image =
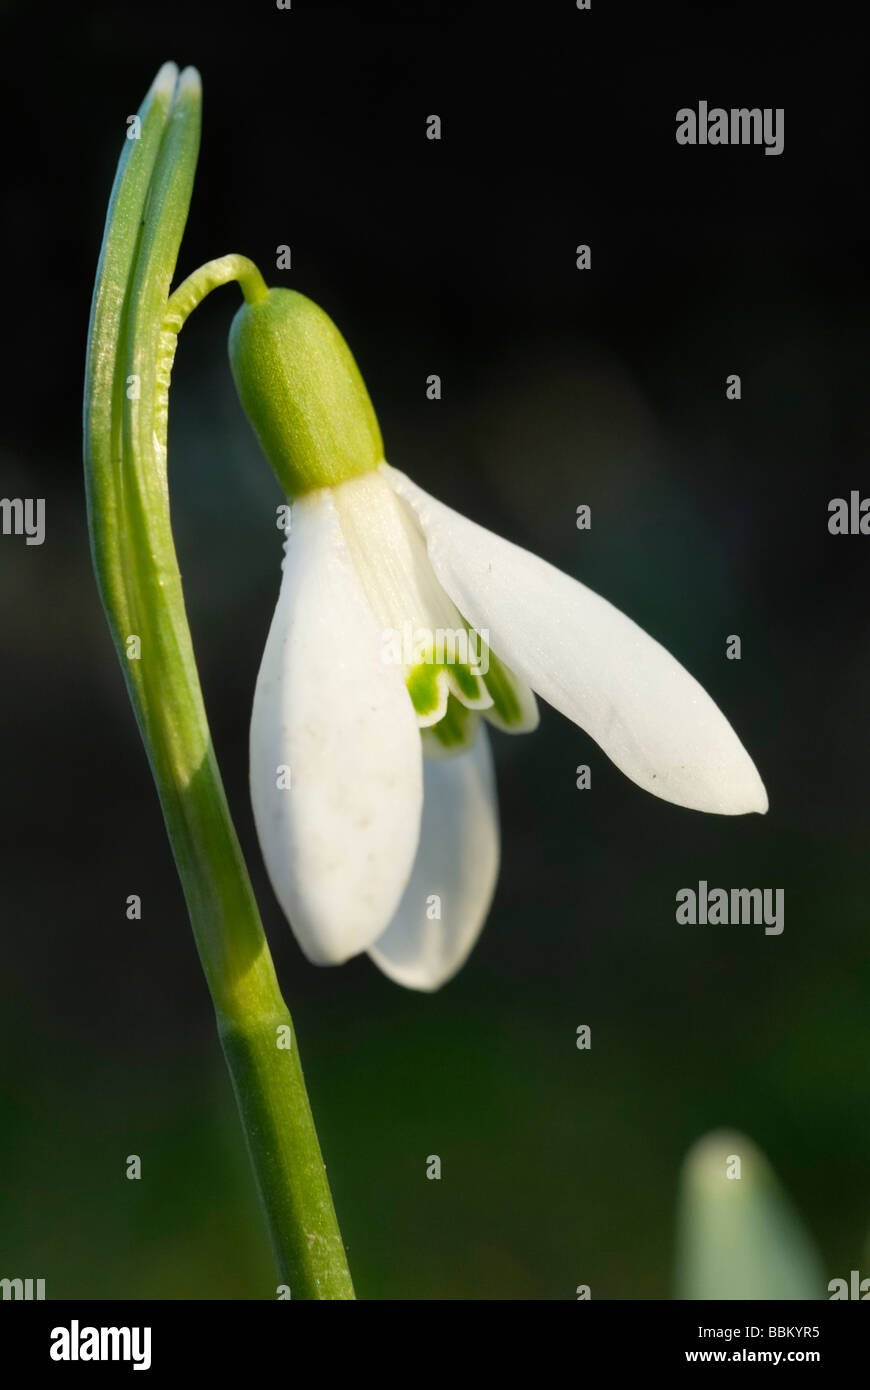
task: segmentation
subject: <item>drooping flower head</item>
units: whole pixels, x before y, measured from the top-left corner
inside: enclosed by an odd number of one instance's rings
[[[712,699],[664,648],[603,598],[542,560],[438,502],[386,462],[375,412],[349,347],[326,314],[298,292],[275,288],[260,302],[242,306],[230,331],[230,358],[240,399],[293,509],[280,593],[257,682],[251,726],[251,790],[256,827],[272,885],[303,950],[312,961],[335,965],[365,950],[390,977],[412,988],[435,989],[459,969],[479,935],[493,896],[500,858],[497,807],[487,724],[507,732],[527,732],[537,725],[536,693],[591,735],[624,774],[660,798],[695,809],[730,814],[767,811],[766,793],[752,761]]]

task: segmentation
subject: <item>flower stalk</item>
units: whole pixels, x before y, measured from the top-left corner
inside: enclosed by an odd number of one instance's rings
[[[199,143],[201,90],[197,72],[164,65],[139,111],[138,138],[126,140],[110,201],[91,314],[85,387],[84,456],[91,547],[97,581],[155,781],[244,1129],[280,1277],[296,1299],[350,1299],[354,1294],[303,1078],[292,1021],[282,996],[237,836],[232,822],[209,731],[194,655],[171,528],[166,463],[168,387],[177,334],[187,315],[212,287],[237,279],[248,303],[257,303],[267,292],[257,269],[242,257],[224,257],[195,272],[170,299],[169,291],[190,202]]]

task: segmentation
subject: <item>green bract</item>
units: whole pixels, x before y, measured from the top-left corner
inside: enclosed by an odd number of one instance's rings
[[[168,296],[189,208],[200,137],[201,85],[196,70],[162,67],[124,144],[109,205],[94,294],[89,336],[84,400],[84,461],[93,562],[101,594],[158,790],[269,1228],[280,1276],[295,1299],[351,1299],[354,1293],[310,1109],[291,1018],[282,996],[221,780],[203,702],[171,527],[167,473],[167,433],[169,387],[178,330],[206,293],[234,279],[255,304],[269,295],[256,267],[243,256],[224,256],[198,269]]]
[[[371,470],[383,461],[383,445],[377,419],[362,377],[347,344],[327,314],[305,296],[287,289],[270,289],[264,299],[244,304],[232,323],[229,340],[230,361],[239,397],[268,459],[288,497],[294,498],[319,487],[330,487]]]

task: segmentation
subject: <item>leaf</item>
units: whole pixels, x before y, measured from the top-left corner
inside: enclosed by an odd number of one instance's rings
[[[827,1296],[823,1271],[814,1245],[763,1154],[749,1138],[737,1132],[716,1131],[699,1140],[686,1157],[681,1180],[678,1225],[678,1297],[684,1299],[763,1299],[776,1300],[819,1299]]]

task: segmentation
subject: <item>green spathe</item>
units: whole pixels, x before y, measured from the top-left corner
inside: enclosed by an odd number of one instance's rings
[[[240,255],[224,256],[198,269],[167,299],[188,214],[200,136],[201,88],[197,71],[165,64],[140,109],[138,138],[125,141],[109,206],[93,301],[85,382],[84,457],[92,553],[100,591],[155,779],[269,1226],[280,1279],[295,1299],[352,1299],[353,1291],[296,1047],[279,1050],[276,1039],[292,1035],[292,1021],[283,1000],[216,760],[200,686],[171,526],[166,455],[169,386],[177,334],[190,312],[215,287],[235,279],[253,303],[269,294],[255,266]]]
[[[320,487],[332,486],[374,469],[383,459],[383,446],[379,427],[366,387],[346,342],[327,314],[308,298],[293,290],[276,288],[256,303],[246,303],[236,314],[229,334],[229,356],[238,394],[269,461],[287,495],[293,498]]]

